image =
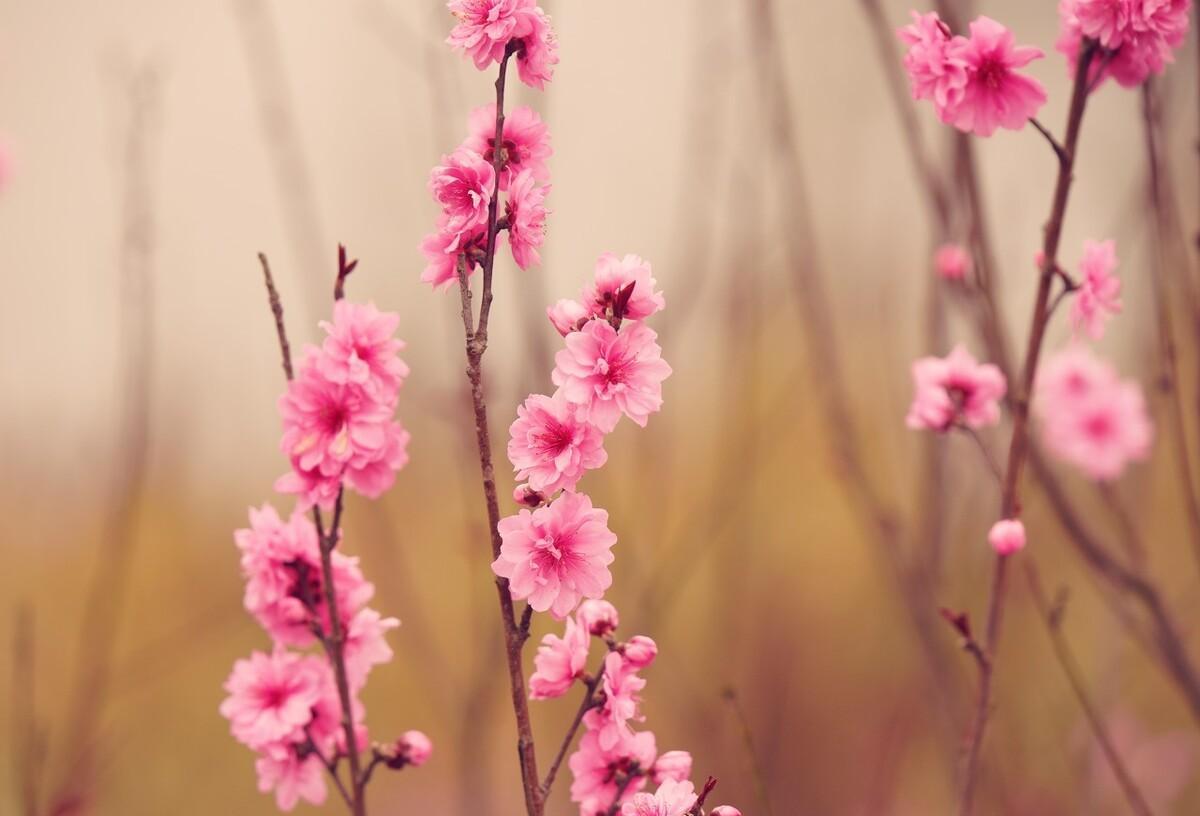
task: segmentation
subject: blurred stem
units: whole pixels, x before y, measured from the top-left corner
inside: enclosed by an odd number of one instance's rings
[[[760,812],[766,816],[773,816],[773,809],[771,805],[766,779],[761,759],[755,747],[753,733],[744,709],[741,704],[735,688],[729,687],[723,693],[724,699],[728,702],[738,721],[754,781],[756,793],[759,800]]]
[[[15,782],[19,789],[19,800],[24,816],[38,816],[41,748],[35,701],[36,684],[33,613],[27,604],[18,607],[14,616],[14,631],[12,673],[12,707],[11,714],[13,729],[12,757]]]

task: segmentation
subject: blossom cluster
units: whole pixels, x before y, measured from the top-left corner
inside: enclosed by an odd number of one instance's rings
[[[273,791],[279,808],[290,811],[300,799],[318,805],[326,798],[325,768],[339,758],[368,747],[364,708],[358,698],[372,669],[394,656],[384,636],[400,622],[367,606],[375,592],[354,558],[338,550],[340,531],[329,531],[326,541],[306,510],[334,503],[345,485],[372,498],[385,491],[404,462],[408,435],[394,418],[398,392],[409,370],[397,354],[404,345],[394,337],[399,316],[344,300],[336,301],[332,321],[320,324],[326,333],[322,346],[306,348],[302,365],[279,403],[284,428],[282,446],[293,467],[275,486],[281,493],[298,493],[296,505],[286,520],[269,504],[250,510],[249,527],[234,532],[245,583],[244,606],[273,641],[272,649],[237,661],[225,685],[228,696],[219,707],[235,738],[255,752],[260,791]],[[390,747],[393,763],[420,765],[430,756],[429,739],[415,730]],[[348,746],[336,673],[339,661],[348,685],[355,744]],[[324,654],[310,651],[319,644]]]
[[[1110,76],[1124,87],[1136,87],[1155,74],[1161,74],[1167,65],[1174,61],[1174,52],[1185,42],[1189,26],[1191,0],[1059,0],[1060,35],[1055,48],[1067,57],[1070,69],[1074,74],[1084,38],[1094,41],[1102,52],[1093,62],[1091,80],[1097,82]]]

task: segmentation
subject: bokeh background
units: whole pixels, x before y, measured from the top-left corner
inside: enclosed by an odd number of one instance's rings
[[[231,662],[267,642],[244,612],[232,531],[264,500],[285,463],[276,446],[282,372],[255,253],[270,255],[296,345],[314,339],[327,306],[339,240],[361,261],[349,295],[400,313],[413,373],[401,397],[413,460],[382,502],[349,501],[346,541],[378,588],[377,607],[404,620],[392,639],[397,659],[374,673],[364,697],[376,738],[420,727],[436,742],[433,762],[372,784],[373,812],[502,815],[519,812],[514,742],[467,405],[457,296],[422,286],[417,245],[436,215],[424,188],[429,168],[461,139],[469,110],[490,100],[491,80],[440,44],[452,22],[438,0],[0,1],[0,136],[12,165],[0,194],[0,510],[6,523],[0,546],[1,813],[273,814],[274,802],[256,792],[251,754],[231,740],[217,710]],[[957,754],[969,717],[977,673],[948,627],[928,623],[941,605],[983,616],[992,559],[983,537],[997,510],[997,489],[968,441],[948,438],[935,506],[920,440],[904,428],[909,360],[959,341],[985,352],[952,302],[940,348],[930,347],[931,228],[862,2],[549,0],[563,59],[546,94],[515,89],[512,101],[537,107],[553,129],[553,208],[542,268],[525,274],[502,262],[487,370],[497,451],[520,398],[548,386],[557,336],[542,316],[546,304],[576,294],[603,250],[648,257],[670,305],[657,328],[675,373],[646,432],[624,424],[609,442],[610,464],[584,482],[619,537],[612,593],[627,632],[653,635],[661,656],[647,675],[646,712],[661,749],[690,748],[698,777],[719,776],[719,797],[755,814],[924,814],[952,812]],[[1072,590],[1063,629],[1138,781],[1162,814],[1200,811],[1195,723],[1177,690],[1123,627],[1034,487],[1026,500],[1033,554],[1049,587]],[[1022,582],[1013,583],[980,812],[1018,814],[1125,813]],[[1117,238],[1126,307],[1100,348],[1127,374],[1153,386],[1161,364],[1150,270],[1156,259],[1139,93],[1104,87],[1088,111],[1061,259],[1074,266],[1084,238]],[[1198,582],[1172,449],[1195,450],[1196,410],[1188,409],[1186,440],[1161,430],[1154,454],[1103,499],[1065,470],[1061,481],[1101,534],[1113,531],[1124,506],[1149,547],[1148,564],[1194,652]],[[1055,165],[1047,145],[1030,128],[977,143],[1003,313],[1012,336],[1024,337]],[[1168,175],[1185,234],[1197,226],[1197,65],[1192,41],[1159,87]],[[975,3],[1048,53],[1029,69],[1051,93],[1042,120],[1060,130],[1069,86],[1050,0]],[[857,498],[821,399],[839,380],[868,479],[895,516],[898,534],[883,538]],[[891,565],[930,548],[930,507],[937,509],[938,574],[913,608]],[[533,706],[544,755],[575,709],[568,699]],[[1192,324],[1173,298],[1188,406],[1196,386]],[[821,279],[829,353],[817,353],[803,302]],[[948,138],[927,107],[916,111],[928,145],[948,168]],[[889,28],[907,21],[907,3],[882,2]],[[564,776],[549,812],[571,813]],[[1068,334],[1061,315],[1047,342],[1062,346]],[[1005,426],[985,438],[999,451],[1009,438]],[[1151,398],[1161,427],[1166,398]],[[1187,247],[1167,263],[1194,263]]]

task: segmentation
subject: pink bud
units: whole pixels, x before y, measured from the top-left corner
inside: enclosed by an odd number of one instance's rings
[[[963,247],[957,244],[947,243],[938,248],[934,257],[935,270],[940,277],[947,280],[962,280],[971,268],[971,260],[970,256]]]
[[[404,733],[396,743],[397,755],[404,763],[417,767],[427,763],[432,753],[432,744],[430,740],[423,732],[416,730],[411,730]]]
[[[742,816],[741,811],[731,806],[725,805],[721,805],[709,812],[709,816]]]
[[[651,638],[641,635],[637,635],[624,644],[623,653],[627,663],[638,669],[647,667],[653,662],[657,655],[657,645]]]
[[[547,309],[547,314],[551,322],[561,335],[565,336],[578,330],[581,324],[588,319],[589,315],[588,311],[584,305],[574,300],[562,299]]]
[[[1007,556],[1023,548],[1026,542],[1026,536],[1022,521],[1015,519],[1006,519],[997,522],[993,525],[988,535],[988,540],[993,549],[1001,556]]]
[[[589,599],[584,601],[579,607],[577,613],[577,623],[593,636],[601,637],[615,630],[619,624],[618,612],[612,604],[606,601]]]
[[[539,507],[545,500],[545,496],[541,493],[529,487],[528,485],[523,484],[518,486],[514,489],[513,496],[515,502],[523,506],[534,508]]]
[[[688,751],[675,750],[666,752],[659,757],[654,765],[652,773],[654,783],[659,784],[668,779],[680,782],[686,781],[690,777],[693,763],[692,757]]]

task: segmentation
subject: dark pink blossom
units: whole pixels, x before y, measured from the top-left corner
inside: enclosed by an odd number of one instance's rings
[[[657,283],[653,277],[650,264],[638,256],[629,254],[620,259],[614,253],[605,253],[597,259],[593,282],[584,289],[582,301],[592,316],[603,317],[611,313],[620,292],[632,287],[626,298],[621,317],[633,320],[642,320],[665,308],[665,299],[662,293],[656,289]]]
[[[570,791],[572,801],[579,804],[581,816],[604,816],[617,799],[619,791],[617,776],[632,779],[620,796],[622,801],[631,797],[645,786],[647,775],[655,760],[656,746],[654,734],[648,731],[637,733],[606,748],[602,747],[596,731],[587,731],[581,739],[577,750],[567,761],[574,778]]]
[[[1092,58],[1090,81],[1096,82],[1111,76],[1121,85],[1128,88],[1139,86],[1150,76],[1160,74],[1174,61],[1174,54],[1185,42],[1189,25],[1191,0],[1059,0],[1060,34],[1055,48],[1067,57],[1070,74],[1074,75],[1084,37],[1095,40],[1102,51]]]
[[[636,674],[638,669],[617,652],[611,652],[605,658],[601,687],[604,693],[604,703],[586,713],[584,722],[590,730],[596,732],[601,749],[609,750],[622,741],[632,738],[633,732],[629,723],[643,719],[640,713],[641,691],[647,682]]]
[[[923,14],[912,11],[913,23],[897,31],[901,40],[909,47],[903,62],[909,77],[913,99],[932,101],[939,116],[944,121],[951,121],[950,112],[956,109],[963,96],[967,80],[967,64],[960,54],[962,37],[955,38],[948,27],[935,12]]]
[[[997,554],[1006,556],[1023,549],[1026,542],[1025,530],[1022,522],[1018,519],[1004,519],[994,523],[988,534],[988,541],[990,545]]]
[[[935,270],[938,276],[946,280],[963,280],[972,268],[971,256],[961,245],[953,243],[947,243],[940,246],[935,253],[934,264]]]
[[[532,395],[518,409],[518,417],[510,427],[510,439],[507,450],[518,480],[528,480],[530,489],[549,496],[561,489],[573,489],[586,470],[601,467],[608,459],[603,447],[604,436],[596,427],[577,418],[577,407],[569,403],[559,393],[554,396]]]
[[[964,347],[956,346],[946,358],[927,357],[916,360],[911,368],[915,394],[906,419],[909,428],[945,432],[960,422],[972,429],[997,424],[1000,416],[998,401],[1005,395],[1007,381],[995,365],[977,363]]]
[[[530,171],[534,179],[543,183],[547,181],[549,174],[546,162],[553,152],[549,142],[548,128],[536,112],[527,106],[518,106],[505,113],[501,140],[500,191],[508,191],[511,180],[522,171]],[[469,135],[463,146],[479,154],[489,163],[494,163],[495,153],[495,103],[474,109],[469,118]]]
[[[328,665],[318,657],[297,654],[278,648],[270,654],[255,652],[247,660],[238,660],[224,686],[229,695],[220,705],[220,713],[229,720],[231,732],[236,739],[253,749],[259,749],[272,743],[304,741],[306,728],[313,719],[312,711],[324,694],[330,678]]]
[[[530,170],[523,170],[512,181],[506,201],[506,213],[509,241],[514,260],[520,269],[525,270],[540,263],[540,255],[538,251],[545,239],[545,221],[547,213],[544,204],[545,196],[550,192],[550,186],[539,184]]]
[[[448,7],[458,20],[446,42],[452,46],[470,56],[478,69],[482,70],[501,61],[510,44],[515,44],[518,73],[522,81],[528,85],[540,89],[551,79],[553,67],[558,61],[556,41],[547,16],[534,0],[450,0]]]
[[[459,250],[465,247],[467,240],[488,224],[490,206],[495,184],[495,174],[492,165],[476,152],[466,148],[460,148],[453,153],[443,157],[441,165],[435,166],[431,172],[429,186],[431,193],[442,209],[442,219],[439,223],[439,232],[454,237],[450,249]]]
[[[1016,46],[1012,32],[995,20],[982,16],[970,24],[970,34],[956,50],[956,54],[966,63],[967,81],[960,100],[947,114],[945,121],[963,131],[986,137],[992,135],[998,127],[1014,130],[1021,130],[1047,100],[1045,89],[1037,80],[1018,73],[1016,70],[1045,55],[1040,49],[1030,46]]]

